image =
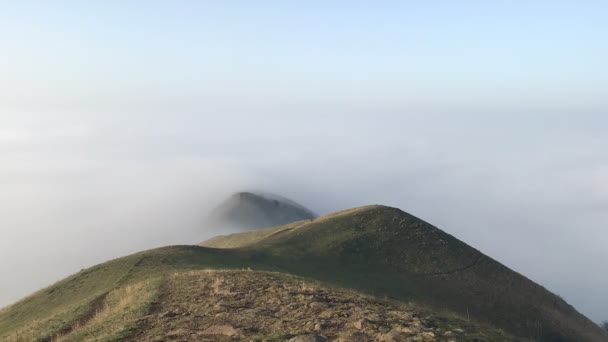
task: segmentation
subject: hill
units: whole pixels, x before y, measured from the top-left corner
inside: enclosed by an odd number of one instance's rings
[[[310,210],[292,200],[277,195],[265,193],[239,192],[231,196],[217,207],[211,214],[207,221],[207,224],[222,227],[223,229],[235,231],[245,231],[268,227],[278,226],[297,221],[317,218],[316,215]]]
[[[594,324],[557,296],[435,227],[397,209],[380,206],[367,206],[269,229],[217,238],[209,242],[215,248],[196,246],[173,246],[137,253],[87,269],[36,293],[0,311],[0,341],[141,340],[145,341],[224,340],[284,341],[302,335],[315,334],[332,340],[355,341],[504,341],[527,340],[556,341],[607,341],[606,335]]]
[[[445,308],[501,328],[518,336],[545,341],[607,341],[608,337],[593,323],[560,298],[544,288],[437,228],[415,217],[397,209],[380,206],[369,206],[344,211],[321,217],[313,221],[304,221],[251,233],[245,233],[215,238],[202,244],[219,248],[231,247],[251,253],[258,262],[271,264],[286,272],[312,277],[337,284],[356,287],[369,293],[379,293],[397,298],[416,301],[438,308]]]
[[[315,336],[318,341],[330,340],[343,341],[401,341],[412,338],[422,341],[463,340],[517,341],[514,337],[499,330],[473,322],[448,312],[436,312],[422,306],[371,296],[310,279],[277,272],[251,270],[251,266],[261,269],[269,267],[252,261],[246,254],[194,246],[172,246],[139,253],[104,263],[78,273],[28,297],[0,311],[0,341],[217,341],[236,340],[259,341],[284,341]]]

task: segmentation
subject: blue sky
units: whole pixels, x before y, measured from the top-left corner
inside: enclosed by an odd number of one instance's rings
[[[608,122],[608,43],[608,4],[602,1],[377,1],[371,2],[339,1],[13,1],[0,4],[0,260],[0,274],[14,275],[1,284],[0,307],[79,269],[120,255],[170,243],[191,243],[221,232],[199,228],[202,215],[231,191],[258,189],[288,196],[321,213],[371,203],[393,205],[431,222],[564,297],[594,321],[608,319],[608,275],[598,269],[608,257],[608,139],[605,133]]]
[[[234,102],[235,98],[252,101],[251,97],[262,98],[267,102],[275,100],[314,103],[334,102],[373,106],[380,102],[408,108],[442,109],[457,107],[465,110],[514,107],[537,110],[563,108],[585,109],[602,107],[608,76],[604,63],[608,56],[608,47],[603,42],[608,32],[605,16],[607,5],[597,2],[536,1],[532,2],[354,2],[233,2],[229,3],[188,1],[139,3],[141,2],[18,2],[2,5],[2,56],[0,68],[6,79],[3,97],[25,105],[52,96],[54,100],[68,102],[84,93],[98,101],[115,101],[117,97],[134,98],[162,94],[179,102],[207,96],[221,104]]]

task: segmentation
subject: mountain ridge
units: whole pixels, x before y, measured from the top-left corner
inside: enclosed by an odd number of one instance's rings
[[[231,231],[244,231],[281,225],[301,220],[309,219],[313,219],[317,217],[311,210],[296,202],[285,197],[270,193],[244,191],[235,193],[230,196],[211,212],[206,221],[208,225],[221,226],[223,229]]]
[[[347,289],[402,303],[411,303],[417,308],[429,307],[432,317],[423,330],[415,330],[420,334],[432,332],[439,341],[452,339],[442,334],[454,330],[450,317],[459,317],[457,325],[470,324],[465,330],[467,334],[478,334],[477,341],[508,341],[522,339],[545,341],[606,341],[606,336],[600,328],[554,294],[445,232],[399,209],[375,205],[350,209],[282,226],[233,235],[215,242],[215,247],[189,246],[170,246],[137,253],[89,268],[36,293],[0,311],[0,339],[22,341],[15,336],[37,337],[39,341],[79,324],[97,298],[105,296],[105,306],[117,311],[105,319],[120,321],[112,336],[117,340],[138,335],[138,322],[151,314],[151,308],[164,305],[158,297],[164,283],[172,277],[210,269],[269,271]],[[277,339],[284,340],[300,334],[326,331],[334,336],[352,331],[352,324],[323,327],[323,321],[307,327],[294,326],[292,332]],[[184,338],[168,326],[159,330],[169,341]],[[380,325],[374,327],[373,334],[403,334]],[[106,325],[90,319],[84,326],[90,329],[106,329]],[[200,307],[198,302],[190,302],[191,310],[183,314],[194,315]],[[247,336],[254,333],[247,327],[232,326]],[[66,340],[83,332],[81,326],[66,335]],[[245,292],[231,290],[235,285],[225,289],[227,297],[233,292],[241,296]],[[120,303],[129,299],[133,304],[121,308]],[[262,306],[266,310],[279,310],[280,306]],[[273,334],[272,325],[263,333]],[[161,311],[154,319],[164,320]],[[170,333],[176,334],[175,338],[167,337]],[[320,331],[313,330],[319,323]],[[226,323],[236,324],[226,318]],[[182,287],[178,283],[174,290]]]
[[[602,334],[593,323],[560,298],[536,283],[443,231],[397,208],[375,205],[351,209],[323,216],[311,222],[301,222],[281,227],[270,228],[274,233],[256,241],[241,245],[237,249],[256,251],[259,259],[272,255],[285,265],[287,271],[297,272],[292,265],[299,265],[298,260],[282,261],[305,248],[308,262],[317,254],[315,245],[323,240],[323,231],[316,228],[322,225],[329,226],[325,231],[331,230],[332,238],[341,234],[349,237],[342,241],[335,240],[322,250],[326,252],[317,266],[321,268],[332,262],[326,280],[336,276],[336,272],[354,273],[359,272],[378,273],[385,283],[400,284],[397,289],[383,288],[383,292],[398,296],[405,294],[407,298],[416,298],[437,304],[449,302],[452,308],[462,314],[466,312],[488,317],[490,322],[512,322],[501,327],[546,341],[567,341],[569,336],[586,335],[585,330],[595,331],[598,336]],[[365,234],[358,226],[363,218],[369,225],[373,220],[364,217],[371,216],[386,218],[376,223],[376,234]],[[238,245],[235,241],[241,240],[247,233],[212,239],[212,247],[220,247],[227,242]],[[586,328],[561,329],[559,325],[568,326],[569,316]],[[395,228],[383,231],[383,227],[395,227],[394,222],[405,222],[405,230]],[[508,315],[497,315],[491,305],[500,305]],[[545,318],[523,323],[519,315]],[[341,218],[347,218],[343,229],[338,229]],[[385,276],[391,274],[407,274],[407,277]],[[393,246],[390,252],[382,253],[386,246]],[[490,305],[478,303],[483,296]],[[561,332],[554,336],[548,326]],[[359,286],[364,286],[364,279],[358,279]],[[317,226],[306,233],[306,227]],[[299,274],[312,274],[310,269]],[[507,296],[510,300],[501,300],[500,296]],[[405,264],[399,261],[400,256],[406,260]],[[520,314],[508,314],[510,310]],[[369,260],[384,260],[378,263]],[[325,245],[331,239],[325,238]],[[361,256],[367,251],[367,258]]]

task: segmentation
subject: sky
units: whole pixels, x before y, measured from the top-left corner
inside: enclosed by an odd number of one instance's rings
[[[178,243],[195,243],[223,231],[203,226],[205,214],[232,192],[246,189],[273,192],[293,199],[320,213],[373,203],[395,206],[434,224],[558,294],[595,321],[608,319],[608,273],[603,271],[608,257],[608,109],[608,43],[608,5],[602,1],[373,1],[146,1],[7,1],[0,4],[0,304],[1,307],[85,267],[143,249]]]

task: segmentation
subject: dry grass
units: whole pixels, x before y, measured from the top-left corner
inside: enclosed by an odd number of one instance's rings
[[[92,301],[102,294],[107,292],[116,287],[117,282],[127,274],[141,258],[138,254],[115,260],[83,270],[52,285],[44,288],[0,311],[0,341],[30,341],[44,338],[69,327],[87,312]]]
[[[224,282],[224,278],[220,276],[215,278],[212,282],[211,286],[213,294],[228,295],[230,292],[224,289],[222,289],[222,286]]]
[[[237,233],[226,235],[218,236],[205,241],[198,244],[201,246],[215,248],[238,248],[247,246],[258,242],[275,234],[288,230],[294,229],[306,224],[308,221],[298,221],[296,222],[276,227],[266,228],[253,231],[254,232]]]
[[[292,231],[296,231],[306,227],[312,224],[316,224],[323,221],[360,212],[367,211],[378,207],[374,205],[367,206],[344,210],[329,214],[324,215],[313,220],[303,220],[275,227],[260,229],[248,232],[236,233],[214,237],[200,243],[200,246],[216,248],[240,248],[249,246],[259,242],[265,239],[284,232]]]
[[[97,312],[93,319],[92,319],[83,326],[75,326],[73,330],[67,335],[58,337],[54,341],[60,342],[89,340],[87,341],[107,341],[116,340],[131,325],[135,324],[136,320],[145,312],[148,305],[155,297],[159,283],[159,279],[153,279],[131,284],[125,286],[114,290],[109,293],[105,301],[103,308]]]
[[[14,331],[8,335],[2,336],[0,340],[10,342],[16,342],[35,341],[47,331],[49,326],[59,329],[62,323],[62,317],[69,317],[73,316],[78,312],[82,312],[81,308],[87,304],[82,302],[79,306],[75,306],[70,309],[58,311],[54,313],[46,319],[35,319],[29,322],[29,324],[21,328]],[[52,336],[52,341],[56,341],[55,340]]]
[[[513,341],[510,336],[457,319],[438,317],[399,302],[387,302],[355,291],[336,288],[311,280],[275,272],[253,271],[206,270],[197,272],[185,272],[169,278],[169,291],[158,309],[159,314],[143,318],[138,329],[137,341],[153,341],[162,340],[181,341],[192,340],[192,336],[197,336],[206,341],[224,341],[224,336],[209,336],[208,331],[221,327],[238,333],[235,339],[246,341],[288,341],[291,337],[313,333],[326,336],[331,340],[354,341],[357,336],[367,341],[379,339],[388,334],[401,341],[410,337],[428,341],[423,337],[433,333],[438,341],[449,341],[448,333],[463,340],[479,338],[484,334],[486,341]],[[363,322],[363,327],[356,328],[355,322]],[[162,313],[173,313],[169,317]]]
[[[435,227],[397,209],[378,206],[372,206],[330,214],[312,221],[220,238],[219,242],[244,248],[227,249],[186,246],[172,246],[139,253],[90,268],[0,312],[0,340],[7,340],[18,331],[26,336],[45,337],[77,321],[96,297],[124,284],[195,269],[240,269],[249,267],[291,273],[378,296],[423,303],[437,313],[441,310],[454,311],[466,318],[464,324],[475,324],[476,319],[498,326],[516,335],[553,341],[562,338],[572,340],[605,341],[605,335],[598,327],[550,292]],[[167,326],[156,325],[168,309],[180,317],[165,322],[181,321],[188,329],[197,330],[200,326],[189,326],[189,322],[223,325],[226,313],[235,308],[246,314],[243,326],[263,327],[270,333],[280,330],[284,324],[274,319],[290,318],[294,333],[310,322],[323,325],[323,322],[312,322],[317,313],[302,307],[287,311],[288,305],[307,303],[315,293],[322,295],[318,289],[311,290],[305,285],[288,286],[279,281],[268,284],[252,280],[249,288],[238,283],[260,273],[239,274],[243,279],[233,278],[223,271],[207,271],[200,278],[177,276],[161,289],[164,296],[173,296],[173,307],[159,304],[158,312],[145,319],[160,334],[167,334]],[[443,326],[453,318],[429,313],[428,327]],[[78,327],[74,334],[91,329],[90,320],[86,327]],[[367,301],[347,296],[350,302]],[[351,308],[338,308],[348,313]],[[298,311],[303,317],[294,317]],[[298,321],[306,316],[308,321]],[[32,334],[37,329],[41,334]]]

